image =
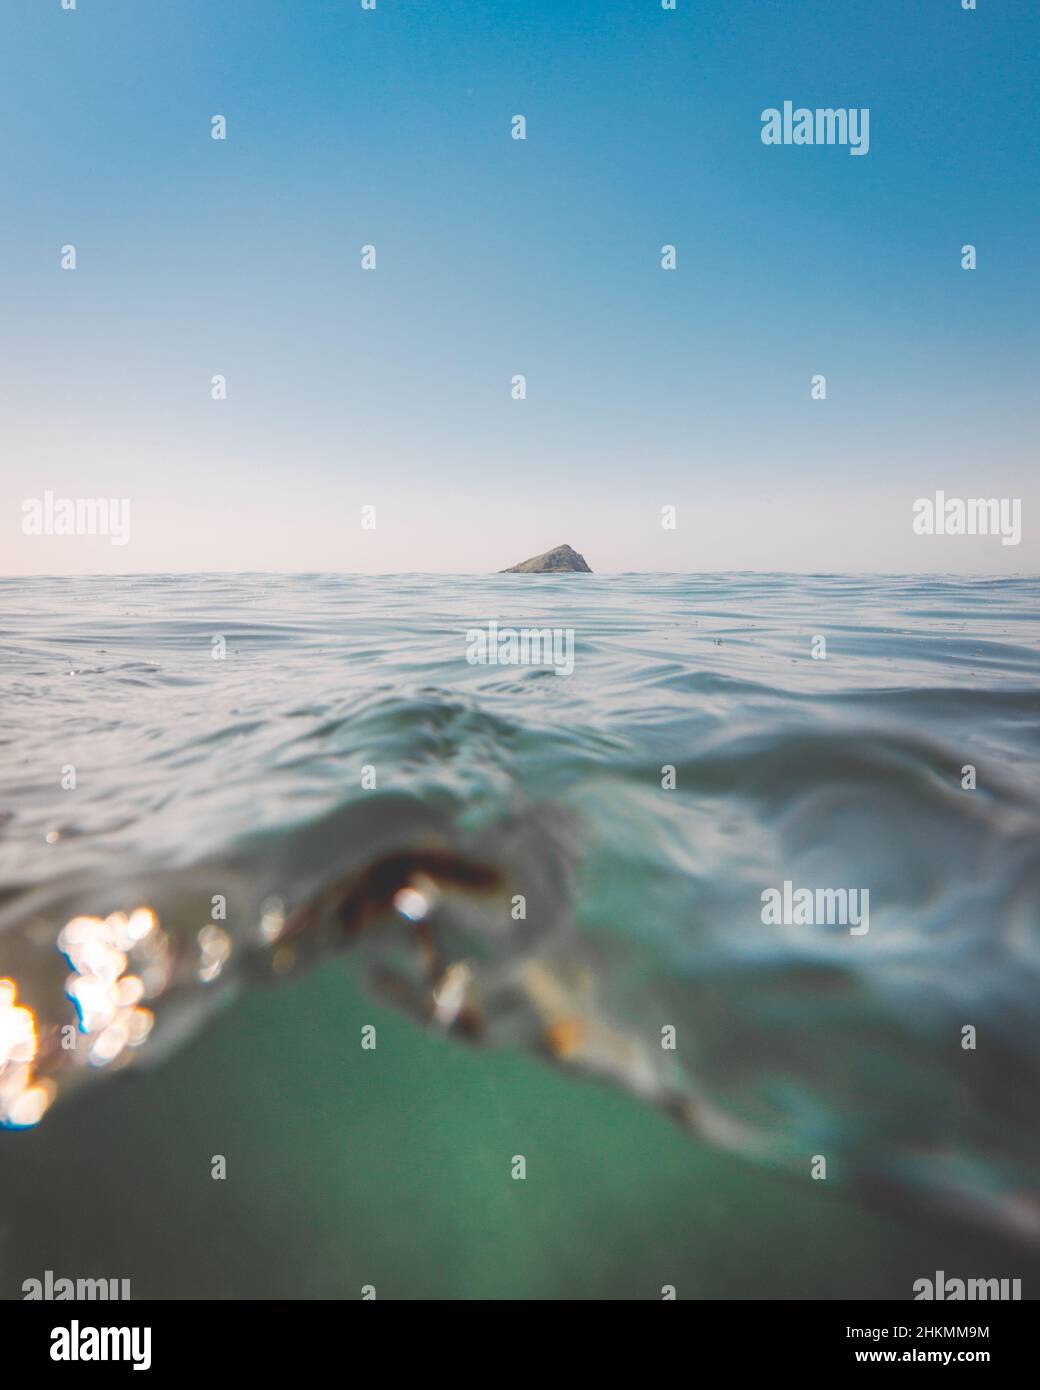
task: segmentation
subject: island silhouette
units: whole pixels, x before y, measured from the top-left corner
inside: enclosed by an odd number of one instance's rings
[[[563,572],[592,573],[583,556],[574,550],[570,545],[564,544],[505,569],[499,573],[558,573]]]

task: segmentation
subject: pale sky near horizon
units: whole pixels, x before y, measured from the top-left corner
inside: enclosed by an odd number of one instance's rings
[[[491,572],[567,541],[599,572],[741,570],[1029,573],[1040,571],[1037,316],[1040,159],[1032,116],[1040,52],[1040,11],[1025,0],[964,12],[957,1],[799,0],[775,8],[742,0],[679,0],[673,13],[651,0],[531,0],[522,8],[463,0],[296,0],[79,3],[77,9],[11,0],[0,17],[3,215],[0,221],[0,574],[213,571]],[[913,501],[941,490],[951,497],[1021,498],[1022,541],[914,534]],[[870,151],[762,144],[762,110],[795,105],[870,108]],[[23,534],[23,503],[44,495],[130,499],[131,541]],[[211,115],[227,116],[228,139],[210,139]],[[677,270],[660,269],[663,244],[677,246]],[[377,246],[377,270],[361,270],[362,245]],[[809,397],[815,373],[827,375],[827,400]],[[978,269],[961,269],[963,244],[977,246]],[[662,506],[678,508],[677,530],[661,530]],[[509,137],[515,113],[527,117],[527,140]],[[227,400],[210,399],[215,374],[227,377]],[[516,373],[527,376],[527,400],[511,399]],[[76,270],[60,269],[65,244],[76,245]],[[376,507],[376,530],[361,529],[362,506]]]

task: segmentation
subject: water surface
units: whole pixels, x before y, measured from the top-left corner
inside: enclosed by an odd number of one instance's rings
[[[35,1076],[50,1104],[37,1123],[0,1134],[0,1180],[13,1199],[0,1218],[0,1275],[9,1286],[38,1273],[133,1275],[138,1294],[356,1296],[367,1281],[396,1296],[655,1296],[670,1282],[685,1296],[862,1293],[909,1297],[911,1279],[967,1263],[964,1275],[1020,1275],[1037,1244],[1040,921],[1040,585],[1036,580],[756,575],[686,576],[168,576],[0,581],[3,737],[0,771],[0,967],[37,1023]],[[97,1042],[113,1018],[74,1007],[69,982],[104,970],[58,938],[69,921],[146,907],[158,914],[150,954],[126,942],[124,974],[146,979],[147,1036]],[[490,623],[573,631],[574,670],[467,663],[467,632]],[[762,923],[762,890],[784,884],[869,890],[869,927]],[[213,1182],[209,1158],[232,1147],[227,1181]],[[78,1047],[61,1050],[61,1029],[79,1020]],[[527,1157],[528,1178],[511,1179],[513,1156]],[[376,1025],[377,1048],[361,1049],[364,1025]],[[173,1234],[170,1193],[185,1219]]]

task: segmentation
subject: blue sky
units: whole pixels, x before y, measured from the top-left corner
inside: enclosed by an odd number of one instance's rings
[[[6,0],[0,22],[3,328],[0,338],[0,568],[7,573],[225,569],[486,571],[568,540],[598,569],[1037,571],[1037,316],[1040,164],[1035,121],[1040,9],[1028,1],[958,0],[679,0],[671,13],[656,0],[476,3],[465,0],[283,0],[77,0]],[[913,535],[912,502],[940,488],[949,495],[1021,497],[1023,542]],[[787,99],[804,106],[870,107],[870,149],[764,146],[760,112]],[[43,495],[130,498],[132,541],[22,535],[22,502]],[[228,140],[210,140],[210,116],[227,116]],[[360,270],[360,246],[377,246],[378,270]],[[827,401],[810,400],[812,374],[827,375]],[[960,247],[978,246],[978,270],[961,270]],[[60,270],[59,247],[76,245],[77,270]],[[677,246],[678,269],[660,269],[662,244]],[[209,398],[214,374],[227,376],[228,400]],[[678,507],[678,529],[661,531],[663,505]],[[527,400],[510,398],[513,374],[527,376]],[[361,506],[376,506],[376,531],[361,531]],[[527,117],[527,140],[509,138],[515,113]]]

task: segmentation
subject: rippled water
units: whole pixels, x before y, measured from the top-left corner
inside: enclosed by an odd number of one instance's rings
[[[0,968],[36,1021],[32,1077],[52,1104],[33,1132],[2,1135],[0,1147],[38,1141],[106,1077],[130,1064],[161,1089],[164,1064],[238,990],[273,980],[297,1010],[304,969],[345,952],[381,1000],[459,1041],[527,1051],[567,1071],[608,1080],[667,1114],[693,1145],[707,1145],[807,1184],[814,1155],[827,1158],[827,1182],[867,1207],[926,1209],[1027,1245],[1039,1242],[1037,1084],[1040,1079],[1040,583],[1034,580],[765,576],[215,576],[0,580],[3,733],[0,769]],[[113,1018],[103,1007],[70,1050],[58,1041],[75,1018],[69,982],[113,983],[58,933],[78,915],[123,931],[110,914],[146,906],[158,915],[150,953],[123,939],[121,974],[145,978],[148,1036],[100,1035]],[[489,624],[574,630],[574,671],[467,663],[467,631]],[[869,928],[762,923],[762,891],[784,885],[869,890]],[[595,1088],[573,1085],[573,1105],[594,1104]]]

